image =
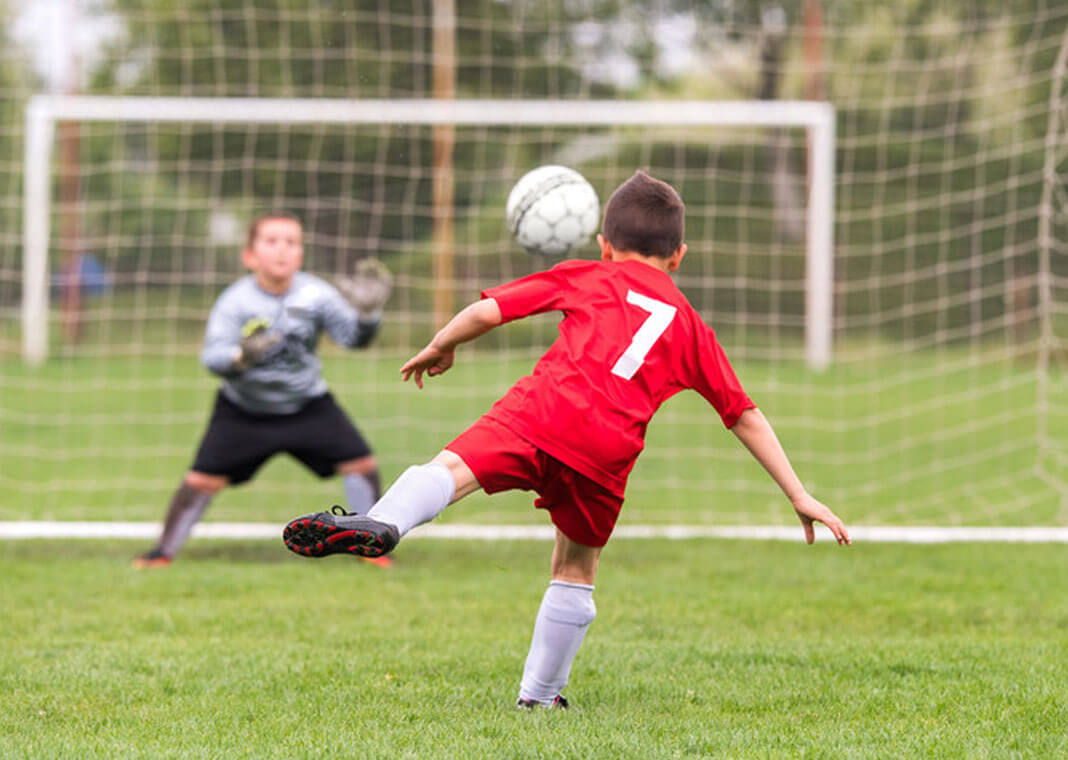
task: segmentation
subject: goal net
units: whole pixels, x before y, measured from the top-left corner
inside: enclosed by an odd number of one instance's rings
[[[304,87],[283,70],[267,90],[293,101],[248,97],[268,64],[254,34],[263,16],[244,8],[197,20],[213,33],[239,21],[229,52],[197,47],[218,70],[191,65],[193,40],[161,38],[126,93],[160,100],[77,98],[33,101],[23,133],[25,186],[4,196],[23,213],[22,244],[0,251],[0,462],[0,519],[155,520],[190,462],[218,383],[196,360],[207,314],[219,291],[239,276],[244,226],[261,210],[290,209],[305,220],[306,269],[329,279],[374,254],[397,276],[381,336],[368,351],[345,352],[323,341],[324,373],[335,395],[370,441],[387,482],[409,464],[428,460],[526,372],[555,336],[555,316],[508,325],[461,349],[455,369],[420,392],[399,382],[400,363],[429,339],[443,312],[476,299],[481,289],[553,264],[518,250],[504,224],[504,201],[514,180],[538,164],[563,163],[585,174],[603,199],[638,167],[676,186],[687,203],[687,257],[676,281],[719,336],[749,393],[767,413],[808,488],[857,524],[1011,526],[1068,524],[1068,343],[1065,179],[1068,161],[1063,38],[1045,32],[1057,14],[953,24],[827,25],[825,86],[834,107],[796,101],[671,101],[649,84],[606,83],[582,45],[599,31],[563,14],[535,19],[545,68],[519,45],[499,53],[508,34],[493,20],[459,17],[455,101],[433,101],[426,55],[434,19],[414,12],[358,14],[357,24],[378,23],[380,35],[344,43],[379,55],[374,84],[338,83],[329,14],[278,10],[272,19],[290,32],[287,55],[323,77]],[[697,394],[680,394],[656,416],[631,483],[622,524],[783,524],[794,518],[775,487]],[[250,485],[228,492],[212,506],[211,520],[273,522],[342,499],[339,481],[321,482],[279,457]],[[526,493],[474,498],[443,516],[447,520],[541,524]],[[781,96],[802,94],[802,55],[787,43],[777,64]],[[725,48],[744,54],[767,29],[721,22]],[[709,93],[682,72],[677,92],[724,97],[730,87]],[[723,83],[744,75],[718,57],[712,68]],[[421,74],[390,79],[389,64]],[[572,41],[553,58],[554,34]],[[1015,77],[984,76],[1004,65]]]

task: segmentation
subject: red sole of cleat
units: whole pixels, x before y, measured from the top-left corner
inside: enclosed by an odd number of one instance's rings
[[[359,529],[345,529],[317,519],[300,518],[286,525],[283,531],[283,540],[287,549],[301,556],[310,557],[322,557],[337,553],[345,553],[371,559],[378,558],[384,555],[385,544],[380,536],[371,531]]]

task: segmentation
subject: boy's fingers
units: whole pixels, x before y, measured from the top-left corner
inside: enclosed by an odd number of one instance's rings
[[[422,363],[421,359],[422,353],[422,352],[411,358],[402,365],[401,372],[409,375],[418,369]]]
[[[832,516],[824,522],[831,531],[839,545],[851,545],[851,540],[841,520],[836,517]]]
[[[421,371],[416,363],[412,359],[401,368],[402,382],[406,382],[414,376],[414,379],[417,386],[422,387],[420,375]]]
[[[826,506],[812,500],[811,503],[800,505],[796,512],[804,527],[806,542],[810,544],[814,543],[815,537],[814,522],[819,522],[825,525],[832,534],[839,545],[850,545],[852,542],[842,521]]]

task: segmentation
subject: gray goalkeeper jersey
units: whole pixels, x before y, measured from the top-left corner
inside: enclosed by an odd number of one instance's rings
[[[201,361],[209,370],[223,378],[222,393],[237,405],[253,413],[285,414],[297,411],[309,400],[327,392],[327,385],[321,374],[321,362],[315,352],[321,334],[325,331],[339,345],[354,348],[365,346],[374,337],[380,322],[378,318],[363,319],[332,285],[311,274],[296,272],[289,292],[276,296],[261,289],[252,275],[245,276],[228,287],[218,298],[208,320]],[[270,329],[281,333],[284,340],[259,363],[242,372],[233,367],[244,325],[251,319],[267,319]]]

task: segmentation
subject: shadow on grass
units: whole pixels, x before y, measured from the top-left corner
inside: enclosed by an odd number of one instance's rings
[[[94,540],[90,539],[70,540],[27,539],[23,540],[0,541],[0,560],[23,561],[56,560],[111,560],[122,563],[130,563],[135,557],[151,548],[152,541],[120,540]],[[177,561],[182,563],[216,561],[244,564],[275,564],[301,560],[286,550],[280,539],[276,541],[230,541],[192,542],[182,551]]]
[[[237,563],[264,564],[276,564],[290,560],[299,561],[301,559],[286,550],[280,538],[276,541],[266,540],[247,542],[218,542],[191,544],[185,548],[180,556],[178,561],[221,561]]]

